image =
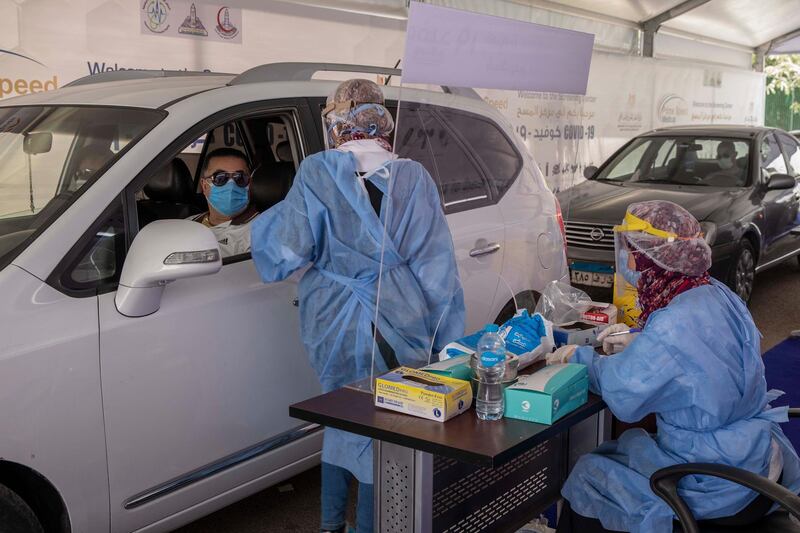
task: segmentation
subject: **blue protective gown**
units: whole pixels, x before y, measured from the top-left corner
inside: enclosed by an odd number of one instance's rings
[[[367,178],[383,192],[380,219],[370,202],[368,194],[356,174],[357,163],[352,153],[332,149],[304,159],[286,198],[259,216],[252,224],[252,257],[264,282],[281,281],[304,266],[312,264],[299,283],[301,337],[325,393],[370,376],[378,280],[385,224],[386,233],[377,327],[402,365],[418,367],[428,362],[433,336],[436,330],[434,349],[438,350],[451,341],[463,336],[465,316],[463,293],[457,269],[452,238],[444,216],[434,182],[421,164],[410,160],[390,160]],[[330,428],[325,430],[322,460],[350,470],[361,483],[372,483],[372,452],[370,439]],[[375,373],[388,371],[380,353],[375,354]]]
[[[760,350],[759,334],[744,303],[721,283],[715,281],[710,285],[695,288],[675,297],[668,306],[653,313],[641,334],[621,353],[604,358],[588,347],[579,348],[572,361],[588,365],[591,390],[601,395],[615,416],[625,422],[636,422],[651,413],[656,413],[658,432],[653,436],[641,429],[627,430],[618,441],[607,442],[578,461],[561,492],[578,514],[600,519],[604,527],[611,530],[655,533],[672,531],[673,512],[649,487],[649,477],[658,469],[679,463],[700,462],[727,464],[767,476],[773,437],[783,453],[783,485],[796,493],[800,490],[800,468],[797,455],[777,423],[788,420],[786,407],[771,409],[766,403],[778,395],[768,394]],[[755,493],[732,483],[706,476],[687,476],[680,482],[679,491],[699,519],[734,515],[754,499]]]

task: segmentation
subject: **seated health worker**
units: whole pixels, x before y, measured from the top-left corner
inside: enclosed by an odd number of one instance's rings
[[[591,390],[601,396],[617,419],[633,423],[655,412],[658,430],[654,436],[641,429],[629,429],[616,441],[607,442],[578,461],[561,491],[568,502],[560,518],[558,531],[623,531],[659,533],[673,532],[673,514],[670,508],[650,490],[649,477],[658,469],[680,463],[701,462],[731,465],[771,478],[798,494],[800,490],[800,467],[796,453],[777,423],[787,421],[787,407],[772,408],[767,404],[781,393],[767,390],[760,350],[760,335],[744,302],[724,285],[708,276],[712,255],[696,219],[682,207],[666,201],[650,201],[630,205],[623,224],[614,229],[622,262],[617,271],[638,287],[641,333],[607,337],[610,333],[627,331],[630,327],[620,324],[606,330],[601,336],[607,356],[598,354],[590,347],[565,346],[554,353],[549,362],[570,362],[588,365]],[[771,506],[755,498],[756,493],[730,482],[707,476],[687,476],[680,482],[679,491],[698,519],[733,517],[735,523],[744,525],[760,519]]]
[[[215,235],[223,258],[250,252],[250,225],[258,214],[257,209],[251,205],[249,193],[251,180],[249,165],[244,155],[238,150],[231,148],[219,148],[212,151],[206,158],[206,166],[201,178],[201,189],[208,204],[208,211],[189,218],[207,226]]]
[[[378,85],[368,80],[355,79],[341,83],[322,113],[327,145],[335,147],[304,159],[286,198],[259,216],[252,226],[252,256],[264,283],[279,281],[310,264],[299,284],[301,338],[325,393],[370,376],[373,366],[373,339],[378,340],[374,366],[376,376],[397,364],[418,367],[428,362],[432,346],[436,351],[463,334],[465,314],[462,289],[457,269],[452,239],[434,182],[421,163],[394,157],[388,137],[395,126]],[[353,477],[358,481],[357,532],[373,532],[373,480],[371,439],[329,428],[325,430],[322,455],[321,530],[344,532],[349,483]],[[380,302],[376,305],[380,285]]]

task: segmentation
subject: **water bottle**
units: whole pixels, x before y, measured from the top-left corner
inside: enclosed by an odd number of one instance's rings
[[[478,376],[478,385],[476,399],[476,410],[478,418],[485,420],[497,420],[503,417],[504,409],[504,398],[502,382],[505,371],[505,341],[500,335],[498,325],[490,324],[485,327],[484,332],[477,345],[477,353],[478,359],[476,369]]]

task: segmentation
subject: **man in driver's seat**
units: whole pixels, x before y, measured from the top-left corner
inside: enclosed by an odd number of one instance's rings
[[[248,162],[241,152],[232,148],[219,148],[211,152],[207,157],[201,180],[201,188],[208,204],[208,211],[199,215],[195,215],[190,219],[201,223],[210,228],[217,238],[222,256],[227,257],[250,252],[250,223],[259,213],[250,203],[250,194],[251,174]]]
[[[718,144],[716,151],[716,162],[719,168],[711,173],[708,177],[706,181],[709,185],[726,186],[743,186],[744,176],[742,169],[737,165],[737,158],[738,154],[732,141],[723,141]]]

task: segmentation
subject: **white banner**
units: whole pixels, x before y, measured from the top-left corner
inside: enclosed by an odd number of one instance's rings
[[[241,43],[242,39],[241,31],[242,21],[241,9],[237,9],[222,5],[212,5],[192,2],[191,0],[141,0],[142,4],[140,9],[141,33],[147,35],[156,35],[174,37],[182,37],[226,42]]]
[[[583,169],[587,166],[598,166],[632,137],[656,128],[687,124],[764,124],[764,76],[754,72],[606,54],[596,52],[593,58],[586,97],[537,92],[479,91],[485,100],[507,116],[537,161],[550,186],[556,191],[573,186],[583,180]]]

